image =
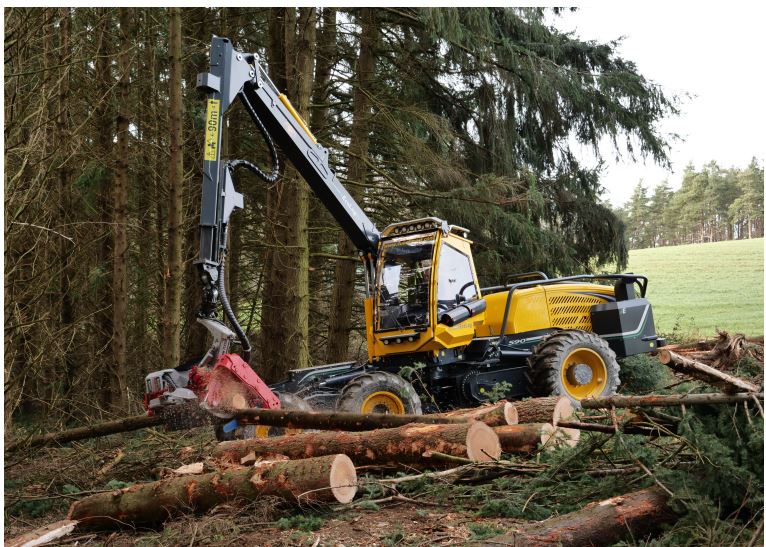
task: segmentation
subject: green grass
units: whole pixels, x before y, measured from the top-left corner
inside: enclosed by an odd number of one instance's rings
[[[764,335],[764,239],[757,239],[645,249],[631,251],[627,271],[643,274],[649,278],[648,297],[652,304],[657,328],[662,335],[675,334],[682,337],[704,337],[714,335],[717,328],[750,336]]]

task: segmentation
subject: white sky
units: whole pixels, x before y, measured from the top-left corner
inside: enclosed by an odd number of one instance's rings
[[[618,51],[625,58],[635,62],[641,74],[664,87],[667,94],[692,95],[683,99],[680,115],[663,122],[660,127],[665,134],[678,133],[684,141],[675,141],[670,154],[672,171],[661,168],[649,160],[644,164],[640,156],[635,163],[625,156],[617,162],[611,144],[605,143],[601,148],[607,169],[601,180],[607,191],[604,197],[614,205],[623,205],[641,178],[650,188],[667,177],[673,189],[680,186],[684,167],[691,161],[697,168],[713,159],[722,167],[745,167],[755,155],[763,163],[766,144],[763,134],[766,130],[764,72],[766,65],[764,10],[760,2],[693,3],[679,2],[635,2],[622,4],[615,2],[583,7],[573,13],[568,12],[550,21],[561,31],[575,31],[579,38],[602,42],[624,37]],[[582,150],[582,159],[594,156],[587,150]]]

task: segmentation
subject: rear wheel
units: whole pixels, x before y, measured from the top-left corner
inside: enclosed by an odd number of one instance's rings
[[[345,385],[336,403],[336,409],[340,411],[364,414],[374,413],[391,414],[422,414],[422,407],[420,398],[411,383],[396,375],[380,371],[376,371],[359,375]]]
[[[616,355],[602,338],[592,333],[579,330],[565,330],[553,334],[536,346],[530,359],[531,375],[531,388],[534,394],[543,396],[550,395],[566,396],[576,403],[585,398],[612,395],[616,392],[620,384],[619,371]]]

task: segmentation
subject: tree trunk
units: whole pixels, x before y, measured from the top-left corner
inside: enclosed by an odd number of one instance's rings
[[[570,418],[574,412],[570,399],[563,397],[551,396],[553,397],[548,397],[528,399],[520,401],[515,401],[513,404],[517,411],[518,417],[518,423],[549,423],[555,426],[559,420],[564,420]]]
[[[509,535],[493,538],[494,541],[503,542],[517,546],[540,546],[557,545],[563,547],[587,545],[592,546],[609,546],[625,538],[635,541],[653,532],[660,534],[659,524],[673,521],[678,518],[668,504],[669,496],[661,488],[653,487],[647,489],[589,504],[577,511],[552,518],[542,522],[525,526]]]
[[[268,207],[270,211],[266,233],[270,250],[267,262],[263,303],[261,341],[262,376],[268,381],[275,381],[283,377],[289,369],[306,367],[309,363],[308,332],[308,187],[294,168],[288,165],[282,179],[269,190]],[[308,119],[309,106],[313,81],[313,68],[316,44],[316,8],[302,8],[296,22],[295,8],[273,8],[272,16],[269,57],[277,62],[271,68],[277,71],[274,83],[282,89],[286,88],[296,110],[304,119]],[[287,86],[280,86],[278,82],[285,82]]]
[[[79,521],[77,529],[109,529],[124,525],[129,526],[158,524],[169,518],[186,513],[202,513],[220,504],[255,500],[263,496],[275,496],[300,504],[315,502],[332,502],[349,503],[357,491],[355,467],[347,455],[334,454],[321,457],[292,461],[280,461],[260,462],[253,467],[196,475],[187,475],[136,485],[112,492],[99,493],[73,503],[67,518]]]
[[[375,70],[375,46],[377,39],[378,30],[375,18],[375,8],[361,8],[360,51],[356,69],[356,83],[353,96],[354,104],[353,123],[349,147],[348,172],[349,181],[355,183],[364,183],[367,172],[366,162],[368,154],[370,125],[372,115],[371,102],[369,96]],[[352,307],[355,291],[357,263],[346,260],[335,260],[335,281],[329,320],[326,361],[331,362],[345,361],[348,357],[348,349]],[[343,256],[355,255],[356,249],[345,233],[339,231],[338,255]],[[347,186],[353,198],[358,200],[361,194],[356,186]]]
[[[283,455],[293,459],[336,453],[347,454],[357,465],[374,464],[421,463],[429,452],[470,459],[476,461],[488,461],[500,456],[500,446],[497,436],[489,426],[480,422],[462,424],[429,425],[413,424],[393,429],[381,429],[358,433],[338,432],[306,433],[289,436],[269,438],[259,438],[241,441],[231,441],[220,443],[213,451],[214,456],[236,463],[249,454],[264,457]]]
[[[57,138],[60,155],[58,174],[58,225],[63,226],[68,225],[71,212],[72,201],[70,188],[71,170],[69,166],[71,147],[70,139],[69,98],[70,70],[69,64],[71,55],[71,21],[70,8],[59,8],[60,24],[59,37],[60,41],[58,62],[63,68],[59,83],[58,96]],[[75,335],[74,328],[74,305],[71,292],[71,284],[75,274],[72,262],[72,242],[59,237],[58,248],[60,305],[59,316],[61,327],[61,336],[64,341],[62,345],[61,364],[64,379],[63,394],[68,402],[76,375],[76,363],[71,342]],[[63,411],[69,413],[70,409],[67,403]]]
[[[751,383],[722,372],[714,368],[687,358],[672,351],[665,349],[661,349],[659,353],[659,361],[675,371],[700,380],[717,387],[728,393],[743,392],[748,392],[757,393],[760,389]]]
[[[476,408],[462,409],[444,413],[443,416],[448,417],[458,417],[472,420],[481,421],[492,427],[517,424],[518,423],[518,413],[514,404],[507,401],[501,401],[491,405],[486,405]]]
[[[184,273],[182,255],[183,235],[183,196],[184,176],[182,143],[183,145],[183,127],[182,122],[183,112],[182,89],[182,46],[181,7],[169,8],[170,21],[169,28],[169,62],[170,66],[169,89],[169,138],[170,150],[168,180],[168,208],[167,269],[164,276],[165,284],[163,318],[163,356],[164,366],[170,368],[178,366],[181,361],[180,348],[181,302],[182,282]]]
[[[96,376],[98,384],[94,389],[100,396],[102,406],[109,406],[113,399],[110,379],[114,377],[111,354],[107,359],[101,349],[112,347],[113,325],[113,293],[110,274],[105,273],[113,261],[112,245],[113,235],[112,224],[113,220],[112,173],[113,125],[109,106],[111,90],[114,83],[111,74],[111,53],[110,34],[111,8],[101,8],[96,10],[100,20],[97,30],[97,57],[95,61],[95,69],[99,101],[93,110],[96,122],[96,135],[97,151],[103,171],[101,179],[98,198],[103,232],[100,235],[101,243],[99,247],[96,267],[102,277],[96,303],[97,315],[95,324],[100,328],[93,353],[94,362],[103,362],[104,371]]]
[[[116,143],[115,174],[113,188],[113,264],[112,287],[113,296],[112,307],[113,329],[112,344],[114,368],[114,377],[113,394],[117,398],[113,401],[116,407],[123,411],[128,411],[128,402],[127,333],[128,327],[128,312],[127,308],[128,290],[128,247],[127,236],[128,214],[129,119],[130,43],[130,30],[131,14],[129,8],[119,8],[120,41],[121,49],[118,59],[118,68],[120,73],[117,89],[119,109],[116,122],[117,136]]]
[[[164,420],[161,416],[149,416],[141,415],[69,429],[64,431],[34,436],[6,444],[5,449],[10,452],[23,448],[29,448],[54,444],[62,444],[78,440],[98,437],[157,426],[163,424]]]

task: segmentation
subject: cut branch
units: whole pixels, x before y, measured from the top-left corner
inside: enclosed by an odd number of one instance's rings
[[[661,349],[659,353],[659,361],[673,370],[704,382],[719,388],[728,393],[745,392],[757,393],[759,391],[758,387],[751,383],[720,371],[710,366],[688,358],[666,349]]]
[[[743,393],[735,394],[702,393],[698,394],[657,395],[635,396],[621,396],[617,395],[606,397],[583,399],[581,403],[582,408],[589,409],[630,408],[637,407],[697,405],[710,404],[731,404],[756,400],[763,401],[763,393]]]

